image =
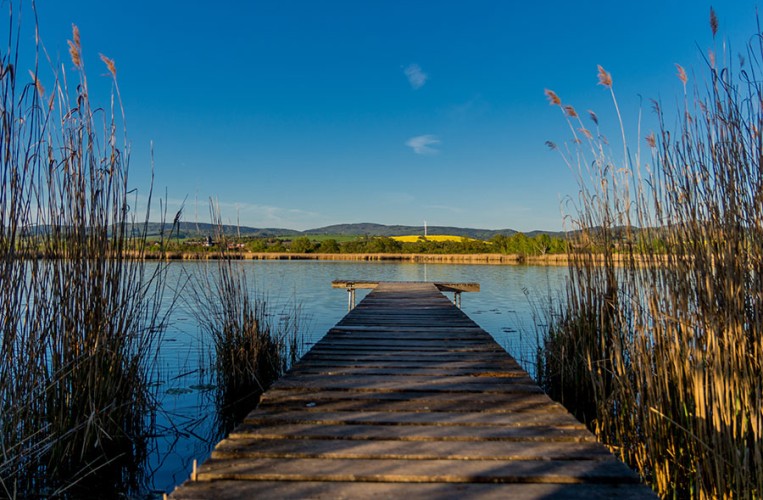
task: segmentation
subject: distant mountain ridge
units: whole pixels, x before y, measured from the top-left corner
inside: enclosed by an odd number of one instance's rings
[[[226,235],[248,237],[288,237],[329,235],[346,236],[393,236],[424,235],[424,226],[387,225],[372,223],[349,223],[332,225],[303,231],[281,228],[256,228],[245,226],[223,225],[222,229]],[[462,236],[482,240],[488,240],[496,235],[510,236],[518,232],[512,229],[501,229],[497,230],[443,226],[427,226],[427,233],[433,235],[447,235]],[[180,222],[178,228],[181,237],[199,237],[214,236],[219,230],[218,226],[207,223]],[[159,223],[148,223],[148,236],[158,236],[163,232],[166,237],[170,229],[170,223],[163,226]],[[564,237],[564,232],[558,232],[535,230],[524,234],[531,237],[541,234],[547,234],[551,236]]]
[[[226,225],[222,225],[221,227],[225,235],[230,236],[263,237],[261,238],[276,237],[301,236],[302,232],[294,230],[279,228],[254,228],[246,226]],[[176,231],[180,237],[191,238],[199,237],[214,236],[218,233],[220,229],[217,225],[208,223],[183,222],[179,222]],[[147,230],[147,236],[158,236],[162,234],[168,236],[173,227],[171,223],[162,224],[160,223],[148,223]],[[136,224],[136,231],[142,230],[142,224]],[[175,231],[172,236],[176,236]]]
[[[371,223],[354,223],[352,224],[341,224],[303,231],[303,235],[326,235],[335,234],[339,235],[376,236],[393,236],[424,235],[424,226],[387,225]],[[511,229],[492,230],[454,227],[446,226],[427,226],[427,234],[462,236],[482,240],[487,240],[498,234],[509,236],[518,232]]]

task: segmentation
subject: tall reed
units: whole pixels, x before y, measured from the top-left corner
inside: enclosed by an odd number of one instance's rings
[[[219,209],[212,202],[211,213],[213,223],[217,229],[215,239],[219,258],[207,263],[200,275],[192,277],[190,293],[192,297],[190,307],[204,330],[211,338],[214,349],[214,364],[217,381],[218,416],[221,422],[221,434],[227,433],[256,405],[261,394],[301,356],[300,312],[298,305],[294,304],[293,309],[284,313],[279,321],[274,321],[273,310],[266,297],[251,288],[245,266],[228,251],[229,241],[224,232]]]
[[[598,118],[592,114],[595,132],[589,131],[572,107],[565,106],[555,93],[546,91],[551,103],[561,107],[574,135],[572,144],[562,155],[579,176],[580,191],[573,220],[576,230],[565,302],[554,312],[545,340],[538,376],[545,388],[587,422],[600,438],[636,469],[655,490],[664,497],[729,497],[752,498],[763,496],[763,174],[763,84],[761,78],[763,39],[757,34],[738,64],[719,65],[713,51],[707,58],[707,82],[690,86],[685,70],[677,65],[677,74],[685,93],[672,128],[660,103],[653,103],[659,131],[645,135],[645,148],[628,149],[622,122],[624,153],[613,154],[598,131]],[[610,93],[619,116],[611,75],[599,67],[599,83]],[[711,29],[715,38],[718,20],[711,9]]]
[[[116,480],[134,484],[145,449],[147,415],[154,404],[147,378],[162,322],[159,306],[163,290],[163,267],[149,272],[140,257],[146,246],[142,223],[130,209],[128,178],[129,153],[113,61],[101,55],[112,82],[112,99],[108,109],[97,108],[91,102],[79,31],[75,25],[69,45],[73,74],[62,68],[45,72],[41,69],[39,37],[35,61],[24,61],[20,40],[28,39],[28,23],[22,22],[24,2],[7,2],[8,46],[0,55],[0,319],[0,496],[21,497],[41,493],[54,496],[74,491],[86,479],[100,479],[113,492]],[[128,247],[137,252],[134,259],[125,255]]]

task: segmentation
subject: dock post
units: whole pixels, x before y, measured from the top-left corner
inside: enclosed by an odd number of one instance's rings
[[[355,307],[355,291],[358,289],[375,289],[379,284],[385,282],[362,280],[332,280],[332,288],[345,288],[348,292],[348,312],[352,311]],[[454,282],[432,282],[440,292],[454,292],[453,304],[459,309],[461,309],[461,292],[479,292],[480,288],[479,283],[473,282],[458,283]]]

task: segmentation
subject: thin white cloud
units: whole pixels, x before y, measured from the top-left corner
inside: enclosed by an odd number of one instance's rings
[[[440,151],[430,146],[440,144],[441,141],[434,135],[427,134],[427,135],[416,136],[409,139],[405,144],[413,149],[414,153],[424,155],[429,155],[438,153]]]
[[[404,72],[412,88],[416,90],[424,86],[428,78],[428,76],[421,68],[418,64],[410,64],[404,68]]]

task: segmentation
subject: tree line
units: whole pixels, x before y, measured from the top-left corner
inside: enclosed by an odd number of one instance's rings
[[[312,253],[355,254],[363,253],[440,254],[485,254],[490,253],[532,255],[539,255],[565,253],[567,249],[566,239],[543,234],[530,237],[520,231],[510,236],[497,235],[487,241],[464,238],[448,241],[437,241],[421,236],[414,242],[402,242],[386,236],[363,236],[345,242],[332,238],[316,240],[303,235],[290,240],[279,238],[245,238],[227,240],[225,244],[232,250],[251,252],[286,252],[307,254]],[[204,245],[197,241],[189,240],[182,243],[183,251],[199,251],[219,249],[220,242]]]

